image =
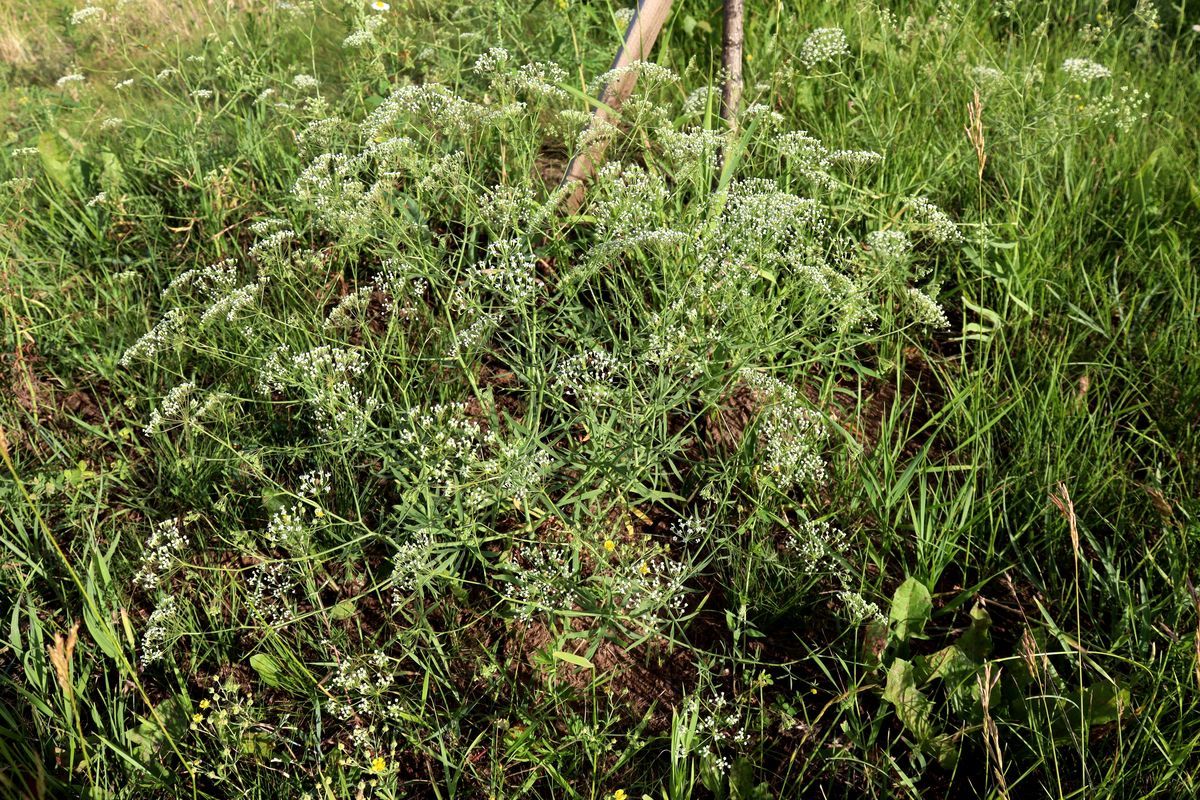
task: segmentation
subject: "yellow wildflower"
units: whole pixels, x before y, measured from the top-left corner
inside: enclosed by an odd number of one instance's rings
[[[383,773],[386,769],[386,760],[381,756],[377,756],[371,761],[370,772],[377,774]]]
[[[613,797],[612,795],[613,800],[627,800],[627,794],[623,789],[619,789],[614,792]]]
[[[611,539],[606,539],[603,544],[604,548],[607,552],[613,552],[616,547],[616,542]]]

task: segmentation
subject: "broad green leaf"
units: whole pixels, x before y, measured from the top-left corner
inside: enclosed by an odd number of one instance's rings
[[[43,167],[47,174],[63,189],[69,188],[71,180],[70,163],[70,157],[63,147],[61,142],[55,134],[49,131],[45,131],[39,136],[37,148],[40,154]]]
[[[262,653],[251,655],[250,666],[256,671],[263,682],[270,686],[277,687],[281,686],[281,668],[277,661],[270,655]]]
[[[906,641],[910,638],[923,636],[924,627],[930,617],[932,610],[932,600],[929,591],[924,584],[910,576],[895,592],[890,612],[890,618],[895,636],[901,641]]]
[[[990,627],[992,623],[988,612],[977,603],[970,613],[971,619],[971,624],[958,640],[957,647],[970,658],[979,663],[985,661],[991,651]]]
[[[110,151],[105,150],[100,154],[102,166],[101,175],[101,182],[103,187],[108,190],[117,190],[124,184],[124,170],[118,157]]]
[[[933,715],[933,703],[916,687],[913,664],[897,657],[889,670],[883,698],[894,706],[897,718],[914,737],[922,750],[932,753],[943,766],[949,768],[957,761],[957,753],[949,736],[938,732]]]
[[[353,599],[346,599],[341,601],[331,608],[328,613],[331,620],[343,620],[353,616],[356,610],[356,605]]]

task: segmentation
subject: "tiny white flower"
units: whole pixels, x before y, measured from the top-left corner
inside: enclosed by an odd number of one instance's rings
[[[300,90],[310,90],[318,88],[319,82],[316,78],[310,75],[301,73],[294,76],[292,82],[295,87]]]
[[[104,17],[106,13],[104,9],[96,6],[88,6],[81,9],[75,10],[70,17],[70,25],[77,26],[83,24],[93,19]]]
[[[370,6],[372,10],[379,12],[386,12],[390,10],[390,4],[381,0],[373,0]]]

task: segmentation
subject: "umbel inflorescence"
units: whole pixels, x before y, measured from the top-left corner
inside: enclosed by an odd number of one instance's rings
[[[476,86],[400,85],[357,122],[333,115],[312,119],[297,137],[306,158],[283,216],[258,219],[242,255],[187,270],[165,287],[156,323],[121,358],[130,369],[151,362],[184,377],[147,412],[146,433],[167,444],[185,439],[197,448],[231,443],[242,471],[287,496],[245,532],[255,550],[242,578],[253,615],[276,626],[294,622],[297,588],[312,578],[303,559],[353,541],[385,540],[394,557],[383,586],[396,613],[463,584],[472,546],[498,537],[505,559],[480,581],[517,620],[532,621],[589,609],[634,632],[662,632],[686,618],[691,542],[718,521],[684,525],[690,542],[646,540],[622,529],[611,514],[589,511],[567,525],[558,511],[514,523],[532,508],[617,502],[648,458],[681,459],[677,472],[696,468],[681,457],[685,439],[661,420],[695,418],[714,397],[740,388],[754,396],[754,420],[742,454],[754,461],[744,491],[798,497],[825,482],[831,418],[796,385],[797,372],[775,360],[781,346],[801,363],[815,344],[881,326],[946,325],[932,288],[936,260],[963,239],[953,220],[925,196],[867,206],[853,187],[887,165],[877,152],[838,148],[786,127],[768,105],[754,104],[747,113],[763,121],[731,166],[729,142],[711,120],[711,89],[685,91],[678,76],[659,66],[635,65],[649,94],[634,95],[627,124],[580,136],[585,115],[559,86],[565,73],[553,64],[517,65],[505,51],[490,50],[475,63]],[[576,153],[598,136],[609,139],[609,159],[598,172],[581,213],[567,218],[560,206],[567,189],[541,177],[537,148],[515,167],[500,156],[520,140]],[[383,513],[338,506],[323,459],[335,457],[345,475],[384,486]],[[152,589],[184,545],[168,526],[151,535],[141,584]],[[794,551],[832,566],[843,545],[814,526]],[[804,51],[813,66],[847,55],[843,34],[819,30]],[[165,600],[148,637],[147,662],[160,658],[179,619]],[[287,452],[274,480],[258,453]],[[370,21],[346,46],[367,45],[373,34]],[[320,83],[302,73],[293,86],[315,91]],[[583,465],[615,464],[609,477]]]

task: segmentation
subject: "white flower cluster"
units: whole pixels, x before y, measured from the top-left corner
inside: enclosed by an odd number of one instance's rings
[[[441,84],[429,83],[399,87],[365,119],[360,129],[368,142],[401,133],[412,122],[420,121],[441,132],[462,135],[500,125],[507,121],[518,119],[525,113],[526,105],[522,102],[513,102],[488,106],[467,100]]]
[[[106,15],[106,11],[102,7],[92,6],[88,6],[75,10],[70,16],[69,21],[72,26],[78,26],[94,20],[103,19]]]
[[[788,549],[799,557],[800,569],[809,575],[837,567],[837,559],[846,550],[848,542],[846,534],[825,521],[807,519],[802,521],[792,529],[792,537],[788,544]]]
[[[316,90],[319,86],[319,81],[313,76],[305,73],[301,73],[294,76],[292,80],[292,84],[297,90],[304,91]]]
[[[830,150],[819,140],[811,136],[805,131],[788,131],[775,136],[774,142],[779,154],[787,159],[788,166],[821,188],[830,188],[836,183],[830,172],[837,167],[859,170],[879,164],[883,159],[882,155],[873,151],[851,150]]]
[[[552,100],[565,101],[570,96],[559,85],[567,81],[568,75],[564,69],[556,64],[545,62],[535,62],[523,65],[507,80],[515,93],[523,93],[531,97]]]
[[[553,614],[560,611],[569,611],[578,603],[575,588],[577,578],[571,552],[568,548],[560,546],[527,547],[512,564],[514,593],[511,603],[518,619],[529,623],[537,614]]]
[[[1111,94],[1107,94],[1083,106],[1081,111],[1084,118],[1098,124],[1109,124],[1126,133],[1132,130],[1149,116],[1144,109],[1151,97],[1148,92],[1123,84],[1119,88],[1115,88]]]
[[[581,403],[592,405],[612,398],[614,389],[619,384],[621,376],[620,362],[606,351],[595,349],[571,357],[563,363],[554,379],[554,383],[564,394],[575,398]]]
[[[591,210],[596,219],[598,237],[601,241],[633,238],[653,227],[652,222],[657,219],[659,210],[669,197],[669,191],[664,181],[659,175],[651,173],[641,166],[614,161],[604,165],[598,172],[594,196],[590,201]]]
[[[751,179],[732,182],[717,241],[734,261],[765,259],[768,267],[775,258],[784,263],[821,258],[820,247],[827,237],[829,222],[825,210],[818,201],[781,191],[775,182],[767,179]]]
[[[829,153],[825,163],[832,165],[838,165],[857,169],[861,169],[877,165],[883,161],[883,156],[879,153],[873,151],[855,150],[836,150]]]
[[[247,309],[256,308],[263,290],[268,282],[264,279],[232,290],[215,300],[202,314],[200,318],[200,324],[202,328],[222,318],[228,322],[235,322],[240,314]],[[252,332],[252,328],[248,326],[242,330],[248,335]]]
[[[821,481],[825,475],[825,465],[820,452],[828,436],[824,417],[808,407],[797,389],[773,377],[747,369],[741,371],[742,380],[754,391],[763,405],[759,418],[759,440],[762,451],[761,463],[763,470],[781,489],[786,490],[798,484]]]
[[[487,465],[488,471],[497,477],[495,484],[495,494],[497,498],[524,503],[529,496],[540,488],[554,461],[552,454],[546,450],[539,447],[536,441],[524,442],[513,440],[506,440],[501,442],[497,448],[496,458]]]
[[[297,578],[286,563],[261,563],[253,569],[247,583],[248,593],[247,602],[251,611],[269,625],[276,626],[287,620],[292,602],[292,596],[298,583]]]
[[[155,435],[176,426],[186,427],[198,425],[201,420],[211,415],[213,411],[229,398],[224,392],[210,392],[203,397],[198,397],[197,387],[191,382],[185,382],[172,388],[164,398],[159,408],[153,411],[144,432],[148,436]]]
[[[320,503],[320,497],[331,492],[330,475],[327,471],[314,470],[301,474],[296,492],[299,500],[276,511],[269,519],[265,536],[268,541],[293,553],[306,554],[309,548],[312,536],[319,523],[325,519],[326,513]]]
[[[903,231],[893,230],[877,230],[869,233],[866,238],[865,243],[874,257],[885,263],[892,263],[904,261],[909,257],[912,251],[912,244],[910,239]]]
[[[468,418],[465,402],[421,407],[412,407],[398,416],[395,439],[411,460],[414,473],[444,489],[449,494],[454,494],[465,484],[469,483],[483,459],[485,445],[494,443],[495,437],[489,433],[485,433],[478,423]]]
[[[194,290],[202,297],[211,301],[232,290],[237,281],[237,267],[235,259],[226,259],[205,267],[189,269],[172,280],[163,291],[161,297],[165,299],[173,295],[181,294],[186,290]]]
[[[980,89],[989,90],[994,89],[1003,84],[1006,76],[1002,71],[993,67],[985,65],[973,65],[968,72],[969,76],[973,83],[977,85]]]
[[[178,605],[174,595],[165,595],[148,618],[147,627],[143,634],[140,661],[143,668],[156,662],[165,657],[172,637],[175,633],[178,620]]]
[[[569,95],[557,85],[567,81],[567,72],[556,64],[541,62],[528,63],[515,70],[507,68],[512,56],[505,48],[494,47],[479,56],[474,65],[474,72],[489,79],[491,88],[509,94],[524,93],[530,96],[564,101]]]
[[[819,64],[833,62],[844,56],[850,55],[850,48],[846,35],[842,28],[836,27],[816,28],[806,39],[801,46],[799,56],[800,61],[810,69]]]
[[[308,549],[311,536],[309,531],[307,507],[304,503],[297,503],[276,511],[270,518],[265,535],[267,540],[273,544],[282,547],[292,553],[305,553]]]
[[[717,168],[719,154],[726,137],[720,130],[697,127],[681,130],[671,127],[661,127],[656,132],[656,136],[661,144],[666,158],[678,168],[688,169],[703,166],[713,171]]]
[[[481,75],[489,75],[497,72],[511,60],[511,55],[504,47],[493,47],[478,56],[473,66],[474,72]]]
[[[408,319],[416,314],[418,305],[429,290],[429,282],[421,277],[409,278],[402,275],[395,260],[390,259],[383,262],[383,270],[373,278],[372,283],[375,294],[380,300],[383,313],[402,319]]]
[[[143,589],[152,590],[158,587],[161,581],[175,566],[188,543],[187,537],[183,535],[179,522],[175,520],[164,520],[154,527],[145,543],[140,566],[134,578],[134,582]]]
[[[710,110],[715,113],[719,107],[720,101],[720,90],[712,86],[703,86],[692,91],[688,94],[682,104],[681,109],[682,114],[689,117],[701,115]]]
[[[378,15],[366,17],[361,27],[356,29],[343,39],[342,46],[348,49],[354,49],[376,44],[375,32],[385,23],[385,17]]]
[[[1082,83],[1090,83],[1094,81],[1111,77],[1111,70],[1103,65],[1086,58],[1067,58],[1062,65],[1062,70],[1070,79]]]
[[[671,525],[671,541],[685,547],[695,546],[703,541],[709,532],[709,524],[698,515],[691,515],[677,520]]]
[[[451,358],[460,358],[466,356],[479,349],[487,342],[498,327],[502,318],[500,314],[480,312],[471,317],[469,324],[456,328],[454,332],[454,339],[447,354]]]
[[[922,231],[933,241],[942,244],[962,242],[962,236],[957,226],[949,216],[936,205],[923,196],[909,197],[907,201],[908,208],[922,227]]]
[[[679,621],[685,613],[685,565],[660,553],[625,563],[614,577],[614,591],[616,603],[623,613],[632,618],[645,632],[658,632],[665,626]]]
[[[185,313],[177,307],[168,310],[152,329],[126,350],[119,361],[120,366],[127,367],[140,358],[149,359],[175,345],[179,340],[184,328]]]
[[[868,601],[857,591],[844,590],[838,593],[838,598],[842,604],[842,610],[852,623],[857,625],[866,622],[874,622],[883,623],[887,621],[880,608],[876,603]]]
[[[739,751],[749,744],[750,738],[743,721],[741,711],[721,692],[717,692],[703,700],[694,694],[687,702],[687,714],[696,721],[694,741],[701,743],[695,750],[707,762],[709,767],[721,773],[727,773],[732,766],[726,750]],[[682,761],[687,757],[687,752],[676,752],[672,754],[677,761]]]
[[[435,542],[428,530],[421,530],[414,535],[411,540],[400,545],[393,557],[394,566],[391,577],[393,606],[399,608],[403,606],[411,595],[431,577],[437,565],[435,554]]]
[[[528,242],[521,239],[511,238],[493,242],[488,245],[486,259],[476,264],[469,277],[467,289],[476,294],[482,291],[499,301],[502,307],[512,309],[527,303],[537,295],[542,285],[536,274],[536,261],[530,251]],[[461,304],[465,299],[460,292],[456,298]]]
[[[286,344],[277,348],[268,358],[260,370],[258,388],[264,394],[283,393],[291,386],[303,392],[321,433],[333,440],[357,440],[365,433],[372,414],[378,406],[376,398],[366,398],[353,382],[365,373],[366,363],[360,350],[323,345],[295,354]]]
[[[365,166],[364,156],[352,157],[342,153],[321,153],[307,166],[296,180],[293,191],[298,199],[311,205],[316,212],[318,220],[330,231],[341,233],[353,232],[364,227],[382,199],[384,186],[383,182],[365,183],[361,174]]]
[[[633,74],[637,75],[637,86],[642,87],[647,85],[673,83],[679,81],[679,75],[667,67],[653,62],[641,61],[634,61],[624,66],[615,68],[602,74],[593,81],[589,88],[598,96],[606,86],[628,75]]]
[[[951,324],[944,310],[931,295],[937,292],[937,286],[932,286],[924,289],[909,286],[906,290],[907,304],[915,320],[920,324],[936,328],[947,328]]]
[[[78,83],[83,82],[86,80],[85,76],[79,73],[71,73],[58,78],[55,84],[57,88],[62,88],[73,83]]]
[[[386,719],[398,719],[402,708],[398,699],[387,698],[395,683],[395,678],[388,655],[377,651],[368,655],[341,662],[330,681],[331,688],[342,695],[328,701],[327,708],[334,716],[343,721],[349,721],[357,717],[366,720],[382,717]]]
[[[743,112],[743,118],[747,123],[754,122],[760,126],[760,130],[769,131],[777,131],[787,124],[787,118],[767,103],[753,103],[745,108]]]
[[[302,155],[312,158],[333,147],[345,134],[346,122],[338,117],[324,117],[310,121],[295,137],[298,149]]]
[[[478,212],[482,220],[495,230],[526,230],[534,228],[544,219],[546,212],[545,204],[539,202],[529,186],[496,185],[483,192],[479,198]]]
[[[322,326],[327,330],[350,330],[358,326],[364,321],[374,293],[373,287],[365,286],[347,294],[331,309]]]
[[[296,231],[289,229],[282,229],[273,232],[267,236],[256,241],[248,250],[248,255],[257,260],[262,260],[274,258],[279,259],[286,245],[297,238]]]

